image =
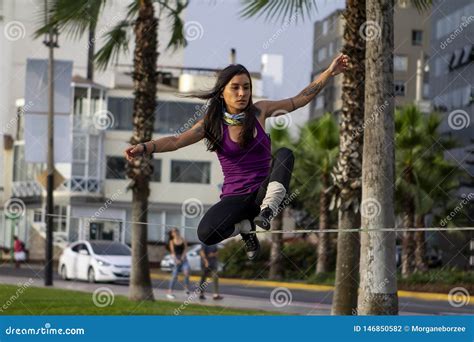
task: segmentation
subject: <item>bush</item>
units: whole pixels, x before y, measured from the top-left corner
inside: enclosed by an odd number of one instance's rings
[[[219,260],[224,264],[222,276],[252,279],[259,278],[268,278],[268,267],[270,252],[270,245],[267,241],[260,242],[261,246],[261,250],[259,255],[256,260],[251,261],[247,258],[244,245],[242,241],[229,241],[219,252]]]
[[[315,273],[317,255],[316,246],[303,240],[299,240],[291,243],[285,243],[282,252],[282,258],[283,278],[287,280],[304,280]]]
[[[261,241],[261,251],[259,257],[253,261],[249,261],[246,255],[244,246],[241,241],[232,241],[226,244],[224,248],[220,250],[219,255],[220,260],[224,265],[223,276],[255,279],[256,278],[264,279],[268,278],[270,259],[271,242],[267,241]],[[298,280],[304,280],[314,273],[316,262],[316,250],[315,246],[308,242],[304,241],[295,241],[297,242],[285,243],[282,252],[282,263],[283,279],[291,281]]]

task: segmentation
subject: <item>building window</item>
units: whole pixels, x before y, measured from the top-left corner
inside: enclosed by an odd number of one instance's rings
[[[464,65],[470,62],[470,61],[474,61],[474,53],[473,44],[469,44],[463,47],[463,55],[461,60],[460,65]]]
[[[151,160],[153,167],[153,174],[151,178],[151,181],[154,182],[161,182],[161,171],[162,163],[161,159],[151,159]]]
[[[54,206],[54,212],[53,210],[55,216],[53,216],[53,231],[56,232],[66,232],[67,224],[67,207],[65,206]]]
[[[429,95],[430,91],[429,85],[428,83],[424,83],[423,86],[423,97],[427,99],[428,97],[429,99]]]
[[[201,103],[170,101],[163,102],[159,100],[155,110],[154,133],[167,134],[182,133],[188,129],[198,120],[203,117],[204,111]],[[114,126],[110,129],[121,130],[133,130],[133,98],[108,97],[108,109],[112,114],[114,118]]]
[[[334,54],[334,42],[330,42],[329,45],[328,51],[328,55],[331,56]]]
[[[210,162],[184,161],[178,161],[174,160],[176,161],[171,161],[171,182],[182,183],[193,183],[210,184]]]
[[[324,20],[326,21],[323,21],[322,30],[322,35],[326,35],[328,33],[328,29],[329,25],[328,20]]]
[[[394,58],[394,70],[397,71],[407,71],[408,69],[408,57],[404,56],[395,55]]]
[[[463,58],[463,49],[456,49],[452,55],[450,61],[450,66],[449,64],[450,69],[454,69],[460,66],[461,66],[461,62]]]
[[[396,96],[405,96],[405,82],[403,81],[394,81],[395,90],[394,88],[395,97]]]
[[[35,211],[34,209],[33,222],[37,223],[42,222],[43,222],[43,218],[42,211],[41,209],[36,209]]]
[[[316,101],[316,109],[322,109],[324,106],[324,97],[321,93],[321,95],[317,96]]]
[[[107,156],[106,178],[107,179],[126,179],[126,161],[124,157]]]
[[[418,45],[416,46],[422,45],[422,38],[423,40],[422,33],[424,33],[420,30],[412,30],[412,45]]]
[[[327,49],[328,48],[325,47],[321,48],[318,52],[318,62],[322,62],[325,58],[326,60],[327,54]]]

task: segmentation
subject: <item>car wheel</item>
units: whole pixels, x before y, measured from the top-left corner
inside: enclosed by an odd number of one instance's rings
[[[90,283],[94,283],[96,282],[94,269],[91,267],[90,266],[88,273],[88,282]]]
[[[60,274],[62,279],[68,281],[66,280],[70,280],[67,276],[67,270],[65,265],[64,264],[61,268],[61,270]]]

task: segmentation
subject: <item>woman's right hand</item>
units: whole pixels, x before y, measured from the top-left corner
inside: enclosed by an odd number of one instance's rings
[[[144,149],[142,145],[140,144],[136,144],[138,145],[133,145],[129,147],[125,150],[125,155],[126,159],[130,162],[135,158],[143,155]]]

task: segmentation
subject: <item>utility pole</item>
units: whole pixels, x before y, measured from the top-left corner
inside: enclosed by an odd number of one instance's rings
[[[49,48],[48,73],[48,130],[47,173],[47,184],[46,215],[46,232],[45,269],[44,286],[53,286],[53,223],[54,203],[53,197],[54,175],[54,48],[58,46],[58,34],[56,30],[51,27],[43,42]],[[49,22],[48,13],[47,0],[45,0],[45,8],[46,22]]]

